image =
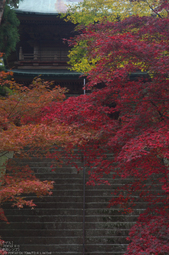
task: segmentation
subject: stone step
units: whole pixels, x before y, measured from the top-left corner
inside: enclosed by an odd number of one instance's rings
[[[83,244],[83,236],[81,232],[81,235],[77,235],[76,233],[72,233],[72,235],[70,236],[65,236],[65,238],[62,234],[61,236],[56,233],[55,232],[55,237],[48,237],[47,235],[44,237],[37,235],[36,240],[36,244],[39,245],[43,243],[44,244],[54,245],[59,244],[66,244],[64,243],[71,244],[75,244],[75,243],[79,244]],[[98,236],[100,237],[95,236],[94,237],[86,238],[86,244],[101,244],[99,243],[106,244],[115,244],[118,242],[122,243],[123,244],[127,244],[126,237],[128,236],[123,236],[123,240],[121,236]],[[8,242],[20,243],[23,241],[23,237],[8,237]],[[30,237],[24,237],[24,241],[25,245],[30,244],[30,245],[35,243],[33,235],[32,237],[28,236]]]
[[[10,207],[7,209],[5,209],[5,213],[7,216],[10,215],[17,215],[21,216],[23,215],[28,216],[33,215],[39,215],[40,212],[42,212],[41,216],[42,215],[47,215],[50,217],[57,215],[78,215],[82,213],[82,208],[74,210],[74,208],[69,208],[68,212],[67,210],[66,212],[65,208],[43,208],[41,209],[37,207],[33,208],[35,209],[25,208],[19,209]],[[128,215],[124,214],[125,215],[121,214],[121,210],[109,208],[105,208],[99,207],[101,208],[89,208],[85,210],[85,215],[98,215],[98,218],[100,215],[109,216],[118,216],[120,215],[128,217]],[[141,214],[144,210],[143,208],[139,209],[135,209],[133,213],[130,215],[135,215],[137,216]]]
[[[52,254],[57,254],[57,252],[65,252],[67,255],[67,252],[82,252],[83,245],[67,244],[62,244],[56,245],[58,244],[52,245],[44,245],[42,244],[41,246],[37,245],[31,245],[32,251],[39,252],[52,252]],[[112,252],[123,252],[126,250],[127,246],[127,244],[121,244],[117,245],[113,244],[106,244],[108,245],[102,244],[87,244],[85,248],[87,253],[88,251],[90,255],[91,252]],[[20,251],[24,250],[29,251],[30,247],[29,245],[22,245],[22,250]]]
[[[27,222],[74,222],[82,222],[83,219],[81,218],[83,217],[82,212],[77,215],[69,215],[71,214],[63,215],[42,215],[44,216],[38,215],[10,215],[8,216],[8,220],[10,223],[15,222],[21,222],[21,221],[26,223]],[[103,215],[99,215],[95,214],[97,215],[87,215],[85,216],[85,220],[86,224],[88,222],[115,222],[119,221],[120,222],[125,222],[127,219],[127,222],[132,222],[136,220],[136,216],[134,215],[130,215],[126,217],[126,215],[115,215],[111,216]]]
[[[83,178],[83,169],[84,163],[77,158],[73,160],[82,171],[78,171],[72,164],[66,164],[67,159],[63,157],[63,164],[50,159],[33,157],[22,159],[14,160],[22,167],[28,164],[40,180],[50,180],[55,181],[52,196],[46,196],[43,198],[37,198],[34,196],[24,196],[28,199],[34,199],[37,206],[33,209],[26,207],[20,210],[16,208],[12,208],[10,203],[4,204],[5,213],[11,223],[9,225],[4,222],[0,222],[1,236],[6,240],[19,245],[20,253],[14,255],[83,255],[83,187],[84,183]],[[85,190],[85,255],[123,255],[126,249],[128,243],[126,238],[131,227],[134,225],[137,218],[144,210],[147,206],[147,203],[140,200],[136,203],[136,209],[130,214],[126,215],[122,214],[122,210],[117,207],[108,208],[109,202],[113,197],[112,192],[119,186],[123,187],[126,184],[132,183],[130,178],[123,179],[119,178],[115,179],[111,178],[115,169],[112,163],[112,171],[110,175],[104,175],[104,178],[109,181],[111,185],[104,184],[92,186],[85,185]],[[154,184],[152,190],[156,192],[160,191],[160,185]],[[88,172],[89,168],[85,168],[85,173],[86,183],[89,177]],[[106,156],[110,158],[114,155],[111,154]],[[132,197],[137,197],[135,192]],[[147,185],[152,181],[146,181]],[[80,153],[78,156],[81,157]]]
[[[10,227],[6,226],[6,223],[1,223],[1,229],[5,228],[5,229],[9,228],[8,229],[12,228],[15,229],[15,228],[22,229],[48,229],[46,230],[53,229],[74,229],[74,230],[83,228],[82,227],[82,222],[39,222],[23,222],[17,221],[19,222],[12,222],[10,223]],[[93,228],[101,229],[108,228],[106,229],[117,228],[129,229],[132,225],[133,227],[134,222],[120,222],[116,221],[118,222],[88,222],[90,223],[86,222],[85,225],[86,229],[95,229]]]
[[[42,230],[36,229],[14,229],[10,228],[10,232],[9,229],[5,228],[4,230],[3,228],[3,238],[8,239],[8,241],[12,241],[15,237],[17,239],[22,237],[23,239],[28,238],[37,237],[35,238],[48,237],[54,237],[61,238],[61,237],[66,239],[68,237],[76,236],[78,237],[83,235],[83,230],[81,229],[71,230],[73,229],[60,229],[62,230],[51,229],[47,233],[46,229],[40,229]],[[89,238],[103,238],[101,237],[110,238],[118,238],[123,237],[121,238],[126,238],[128,234],[128,229],[104,229],[100,229],[94,228],[96,229],[90,229],[85,231],[86,235],[86,239]]]

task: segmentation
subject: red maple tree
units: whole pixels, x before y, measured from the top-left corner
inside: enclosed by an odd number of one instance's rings
[[[169,70],[169,17],[161,18],[153,16],[147,17],[132,16],[124,20],[114,23],[108,22],[101,24],[90,25],[70,43],[76,44],[81,40],[87,40],[87,46],[86,53],[89,59],[97,59],[96,63],[86,75],[88,80],[86,88],[90,94],[68,99],[62,103],[53,102],[51,106],[44,108],[45,115],[41,117],[47,122],[57,118],[66,125],[75,125],[76,129],[86,131],[76,140],[76,144],[85,156],[85,165],[90,167],[88,184],[94,185],[103,182],[107,183],[105,175],[112,174],[114,179],[119,178],[130,178],[130,182],[117,188],[111,201],[110,206],[120,205],[125,211],[130,213],[139,201],[146,201],[148,206],[144,213],[139,217],[137,222],[130,232],[130,243],[125,254],[130,255],[152,254],[157,255],[169,254],[169,214],[168,198],[169,186],[169,171],[168,167],[169,159],[169,80],[168,76]],[[113,157],[107,159],[107,153],[113,153]]]
[[[0,72],[0,83],[2,87],[8,86],[6,97],[1,96],[0,101],[1,101],[0,110],[0,141],[1,145],[0,156],[1,160],[0,171],[1,178],[0,185],[0,204],[4,203],[6,201],[14,201],[18,207],[23,207],[24,204],[30,206],[34,205],[32,201],[27,201],[20,195],[23,193],[34,193],[40,196],[49,193],[52,186],[52,182],[42,182],[36,178],[33,172],[27,167],[24,169],[18,169],[18,166],[12,165],[6,173],[6,167],[5,167],[7,159],[3,159],[3,157],[8,158],[8,153],[12,152],[14,155],[29,156],[28,154],[41,155],[42,151],[47,152],[52,145],[55,144],[62,146],[66,142],[72,139],[70,133],[72,132],[70,127],[62,124],[56,119],[53,121],[44,121],[41,117],[44,107],[50,105],[54,101],[63,101],[65,97],[64,93],[66,92],[65,88],[56,87],[51,89],[52,84],[43,81],[39,78],[35,79],[29,88],[22,85],[16,84],[14,80],[8,80],[10,73]],[[1,218],[5,216],[0,214]]]
[[[10,77],[13,73],[1,71],[0,76],[1,96],[0,97],[0,142],[1,146],[0,151],[0,220],[8,221],[2,208],[4,203],[10,201],[12,205],[21,208],[24,206],[35,207],[33,200],[26,199],[25,194],[33,193],[38,196],[48,195],[52,195],[53,181],[42,181],[38,179],[33,171],[27,166],[23,167],[19,166],[14,162],[6,167],[8,160],[12,155],[22,157],[33,155],[42,156],[42,150],[45,156],[49,149],[54,144],[63,145],[65,141],[69,141],[70,137],[69,133],[71,129],[65,125],[61,125],[57,120],[53,121],[44,121],[40,118],[43,108],[48,105],[53,101],[64,101],[66,89],[58,87],[51,88],[52,84],[48,82],[43,81],[39,78],[35,79],[32,84],[27,87],[17,84]],[[4,250],[0,250],[0,254],[6,254]],[[1,247],[4,241],[0,240],[0,245]]]
[[[22,209],[25,206],[33,207],[36,206],[33,201],[26,199],[25,194],[31,194],[33,193],[39,197],[52,194],[53,181],[42,181],[37,178],[34,172],[27,166],[19,166],[15,160],[6,167],[9,158],[11,158],[13,154],[15,158],[19,158],[35,156],[40,157],[47,157],[49,154],[49,150],[54,145],[59,147],[63,147],[69,144],[73,145],[76,144],[79,139],[81,129],[79,132],[74,122],[70,125],[63,123],[59,118],[49,119],[43,117],[46,116],[45,108],[50,108],[54,102],[60,102],[61,106],[66,97],[64,93],[68,90],[59,86],[54,87],[53,82],[44,81],[39,78],[37,78],[27,87],[21,84],[17,84],[11,77],[12,73],[2,71],[0,74],[0,128],[0,141],[1,145],[0,152],[0,220],[8,222],[3,210],[3,204],[10,201],[12,205]],[[84,136],[87,137],[89,134],[83,129]],[[1,248],[0,250],[0,254],[7,254]],[[0,247],[4,244],[0,239]]]

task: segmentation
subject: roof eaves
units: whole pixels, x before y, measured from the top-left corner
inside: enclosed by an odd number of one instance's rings
[[[52,16],[50,15],[54,16],[58,16],[61,14],[56,12],[57,13],[51,13],[39,12],[25,11],[20,10],[16,9],[15,10],[16,14],[31,15],[29,16],[34,15],[36,15],[41,16],[39,15],[44,16]]]
[[[56,72],[51,71],[50,73],[48,69],[48,72],[45,72],[45,70],[42,70],[40,73],[38,69],[37,73],[34,69],[34,71],[30,70],[29,71],[27,70],[23,71],[25,70],[12,70],[13,74],[15,75],[24,76],[28,76],[35,77],[41,75],[43,77],[49,77],[66,78],[82,78],[79,76],[82,76],[82,73],[72,72],[71,71],[69,72],[62,71]]]

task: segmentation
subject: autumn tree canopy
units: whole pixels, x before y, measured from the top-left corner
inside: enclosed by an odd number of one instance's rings
[[[125,254],[130,255],[154,254],[159,255],[169,254],[169,210],[168,205],[169,179],[169,134],[168,130],[169,122],[169,43],[169,23],[168,12],[169,8],[168,1],[130,1],[130,5],[138,4],[140,8],[147,4],[151,5],[149,16],[147,12],[142,14],[135,12],[125,15],[126,6],[119,19],[108,21],[102,17],[101,22],[83,27],[79,35],[70,41],[73,51],[71,58],[73,69],[84,72],[88,81],[86,88],[89,94],[74,98],[70,98],[61,104],[53,102],[52,107],[45,107],[44,120],[60,119],[62,123],[69,125],[73,124],[93,134],[87,137],[81,132],[77,145],[84,155],[86,166],[92,166],[89,173],[89,184],[106,182],[106,175],[111,174],[115,181],[118,176],[124,179],[130,178],[130,183],[117,187],[109,206],[120,206],[126,212],[130,213],[136,205],[136,201],[144,201],[148,202],[148,208],[140,216],[135,226],[131,229],[129,240],[131,241]],[[78,12],[71,13],[71,19],[82,14],[88,6],[89,1],[85,1],[79,4]],[[104,9],[108,12],[114,1],[103,1],[111,5]],[[106,157],[107,153],[113,153],[114,157],[110,159]],[[95,1],[90,1],[92,5]],[[79,21],[86,25],[87,23]]]
[[[60,146],[64,146],[65,143],[72,139],[71,134],[73,134],[71,127],[61,124],[57,119],[50,121],[42,120],[41,115],[43,112],[43,108],[49,106],[54,101],[63,101],[65,98],[64,94],[66,89],[58,87],[51,89],[52,84],[43,81],[39,78],[33,81],[29,88],[15,83],[13,79],[9,79],[10,73],[0,72],[0,85],[5,92],[5,97],[2,92],[0,99],[0,142],[1,146],[0,151],[0,206],[7,201],[12,201],[15,206],[21,208],[25,205],[32,207],[34,204],[32,200],[26,200],[23,196],[23,194],[34,193],[38,196],[47,194],[51,194],[51,190],[53,186],[52,182],[45,181],[43,182],[36,178],[34,173],[28,167],[22,168],[14,164],[6,170],[7,159],[17,154],[20,155],[28,156],[31,154],[38,155],[42,153],[42,150],[46,154],[53,144]],[[0,220],[7,220],[2,209],[0,209]]]
[[[98,22],[107,21],[114,22],[125,19],[133,15],[137,15],[141,17],[144,16],[149,16],[156,15],[162,17],[166,17],[168,14],[168,9],[169,9],[167,0],[125,0],[127,1],[119,0],[120,1],[114,0],[84,0],[74,5],[70,5],[66,14],[66,18],[75,24],[85,25],[93,24]]]
[[[83,33],[83,29],[85,29],[87,25],[91,24],[95,24],[100,22],[105,23],[108,21],[111,22],[116,22],[121,21],[132,16],[133,15],[141,17],[147,16],[152,17],[164,18],[168,16],[169,6],[168,0],[139,0],[133,1],[129,0],[125,1],[107,0],[104,1],[100,0],[85,0],[81,2],[74,6],[70,6],[66,14],[64,15],[66,20],[69,20],[77,25],[76,29]],[[71,44],[71,49],[69,54],[70,60],[69,62],[73,70],[84,73],[84,72],[88,72],[98,59],[92,58],[87,54],[88,48],[88,43],[87,38],[84,39],[82,35],[74,44]]]

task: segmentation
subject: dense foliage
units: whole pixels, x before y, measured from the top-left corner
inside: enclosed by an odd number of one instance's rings
[[[85,30],[87,25],[91,24],[111,22],[116,22],[121,21],[132,16],[133,15],[141,17],[147,16],[152,17],[164,18],[168,16],[169,6],[168,0],[138,0],[134,1],[130,0],[125,1],[121,0],[120,1],[114,0],[104,0],[106,1],[98,0],[85,0],[74,6],[70,6],[66,15],[66,20],[69,20],[77,25],[76,29],[82,34],[84,28]],[[80,72],[86,72],[90,71],[91,67],[96,63],[97,59],[91,57],[87,54],[88,48],[88,40],[81,35],[81,37],[77,39],[75,44],[71,44],[72,47],[69,54],[70,60],[69,62],[73,70]]]
[[[19,36],[18,31],[19,21],[14,10],[12,9],[7,5],[6,4],[4,10],[0,27],[0,51],[4,53],[4,58],[8,57],[11,52],[15,50],[16,44],[19,40]]]
[[[75,24],[85,25],[93,24],[99,22],[106,21],[115,22],[129,17],[133,15],[144,16],[158,15],[165,18],[168,14],[168,0],[125,0],[127,1],[119,0],[85,0],[83,1],[79,1],[79,3],[75,5],[70,5],[66,14],[66,19],[69,20]]]
[[[35,205],[33,201],[25,198],[25,194],[33,193],[38,196],[48,195],[52,194],[53,182],[51,181],[41,181],[36,177],[34,172],[27,166],[23,167],[17,165],[15,161],[6,168],[9,158],[16,157],[27,157],[33,154],[33,155],[42,156],[42,151],[46,157],[46,154],[53,144],[64,145],[65,141],[69,141],[72,137],[68,134],[71,132],[71,128],[64,125],[60,125],[57,120],[49,122],[43,121],[40,117],[42,109],[53,101],[63,101],[65,97],[64,95],[65,89],[58,87],[51,89],[51,84],[47,82],[44,82],[39,78],[33,81],[29,88],[15,83],[13,79],[8,79],[13,73],[0,72],[0,86],[5,93],[1,93],[0,100],[0,142],[1,146],[0,151],[0,220],[8,221],[2,208],[3,207],[3,203],[7,201],[20,208],[24,206],[34,207]],[[0,254],[5,254],[1,250]]]
[[[25,206],[34,207],[35,205],[33,201],[26,198],[25,194],[34,194],[38,196],[52,195],[53,181],[42,181],[38,179],[33,171],[27,166],[18,166],[13,159],[12,164],[7,164],[10,158],[14,157],[15,158],[35,156],[40,157],[44,156],[47,157],[49,150],[53,145],[63,147],[70,143],[75,144],[82,131],[87,138],[88,134],[85,130],[86,129],[78,131],[75,124],[67,125],[62,122],[57,118],[49,120],[44,119],[44,107],[50,107],[54,101],[62,103],[65,98],[64,94],[67,90],[58,86],[54,87],[53,83],[43,81],[39,78],[35,79],[28,87],[18,84],[12,79],[9,77],[13,74],[10,72],[7,73],[2,71],[0,74],[0,85],[1,89],[0,102],[0,142],[1,146],[0,151],[0,220],[8,221],[2,208],[4,203],[9,201],[14,206],[21,208]],[[0,254],[6,254],[4,251],[0,250]],[[4,242],[0,239],[0,245]]]
[[[88,89],[89,94],[75,98],[70,98],[62,104],[56,103],[44,109],[47,113],[44,119],[49,120],[58,117],[63,123],[70,124],[74,123],[93,135],[86,137],[82,134],[77,143],[85,158],[86,166],[92,167],[89,173],[89,184],[107,182],[105,175],[111,174],[115,181],[119,176],[123,179],[130,179],[129,183],[119,187],[112,195],[110,206],[120,206],[126,213],[130,213],[139,201],[147,201],[147,209],[139,216],[137,224],[130,230],[129,245],[125,255],[139,255],[146,254],[165,255],[169,253],[169,209],[168,205],[169,191],[169,134],[168,130],[169,122],[169,34],[168,1],[130,1],[139,4],[150,3],[151,15],[136,15],[123,17],[123,12],[118,21],[110,22],[105,19],[98,23],[85,27],[80,31],[80,35],[70,41],[73,51],[71,61],[74,70],[85,72],[88,82],[85,89]],[[82,14],[83,10],[82,5],[88,8],[89,0],[79,4],[79,12],[71,13],[72,20]],[[106,157],[106,153],[113,153],[114,157],[110,159]],[[80,20],[81,24],[88,24]],[[110,4],[115,1],[108,1]],[[90,1],[92,5],[95,1]]]

